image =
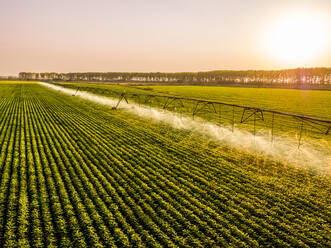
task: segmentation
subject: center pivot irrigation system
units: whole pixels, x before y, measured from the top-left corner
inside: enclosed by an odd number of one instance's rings
[[[241,125],[245,125],[248,130],[252,131],[255,137],[258,132],[268,132],[273,143],[276,130],[279,135],[290,132],[294,134],[298,137],[298,148],[301,147],[303,134],[316,138],[330,135],[331,121],[317,118],[283,112],[260,108],[244,106],[220,102],[190,98],[166,95],[136,93],[122,92],[110,89],[93,87],[78,87],[59,84],[62,86],[76,89],[74,96],[80,91],[84,91],[107,95],[118,98],[118,102],[112,109],[116,110],[122,101],[129,103],[130,99],[137,104],[152,107],[158,107],[159,109],[170,110],[179,113],[191,114],[193,119],[198,116],[209,121],[215,122],[221,125],[227,125],[234,131],[235,126]]]

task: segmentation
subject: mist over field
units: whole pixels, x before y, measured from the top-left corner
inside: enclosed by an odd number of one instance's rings
[[[168,124],[175,128],[191,130],[202,135],[206,135],[223,143],[226,143],[239,149],[244,149],[251,152],[257,152],[274,157],[276,159],[286,162],[293,163],[300,166],[309,167],[316,169],[323,173],[331,173],[331,156],[328,146],[324,147],[319,144],[312,144],[308,141],[298,150],[298,138],[282,136],[277,138],[277,140],[271,143],[269,131],[263,136],[255,136],[250,132],[236,128],[233,133],[230,127],[221,127],[217,125],[201,119],[195,120],[190,117],[185,116],[173,112],[140,105],[132,102],[127,103],[123,100],[121,104],[121,109],[142,117],[156,121],[160,121]],[[41,85],[69,95],[74,95],[81,98],[112,107],[116,106],[119,100],[90,93],[83,91],[78,91],[74,89],[70,89],[46,83],[40,83]]]

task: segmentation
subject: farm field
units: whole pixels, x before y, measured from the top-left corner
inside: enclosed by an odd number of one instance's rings
[[[0,80],[0,85],[13,84],[34,84],[37,82],[29,81],[20,81],[8,80],[10,81],[4,80]]]
[[[176,95],[205,99],[218,100],[230,103],[241,104],[247,106],[253,105],[254,108],[257,104],[257,107],[276,110],[292,113],[317,117],[322,118],[331,119],[331,91],[302,90],[284,89],[251,88],[221,87],[214,87],[192,86],[188,87],[182,86],[177,87],[175,86],[151,86],[152,91]]]
[[[206,100],[211,100],[224,102],[228,104],[234,104],[253,107],[263,108],[295,114],[303,113],[299,111],[303,106],[310,105],[304,111],[303,115],[331,121],[330,120],[331,98],[331,91],[302,91],[287,89],[263,89],[216,87],[190,86],[130,86],[90,83],[57,83],[56,85],[77,90],[73,94],[82,91],[88,92],[99,95],[103,95],[115,99],[119,99],[119,93],[125,92],[129,103],[135,103],[149,108],[152,107],[162,112],[167,101],[165,98],[133,97],[132,94],[150,94],[175,96]],[[252,116],[252,111],[243,112],[243,108],[221,105],[206,105],[202,104],[198,105],[193,101],[183,99],[179,101],[168,101],[169,105],[165,109],[182,116],[190,118],[198,117],[202,120],[230,130],[244,130],[249,132],[273,143],[275,139],[286,139],[291,138],[292,148],[301,146],[302,143],[312,146],[330,157],[331,135],[326,135],[330,129],[330,124],[323,123],[323,125],[307,122],[303,122],[299,119],[291,116],[279,115],[266,112]],[[120,105],[125,107],[124,99]],[[164,91],[164,89],[171,89],[172,91]],[[261,90],[256,95],[255,90]],[[192,117],[192,112],[198,110]],[[247,117],[247,121],[241,121]],[[283,104],[286,100],[288,104]],[[112,90],[118,93],[111,92]]]
[[[185,130],[174,129],[165,124],[149,121],[121,110],[113,111],[108,107],[95,104],[79,98],[62,94],[38,84],[0,84],[0,247],[198,247],[327,247],[330,243],[330,216],[331,182],[330,177],[268,159],[256,154],[244,152],[212,141],[205,137]],[[331,96],[326,95],[319,104],[315,97],[311,102],[319,117],[328,116],[325,109]],[[169,88],[164,91],[168,94],[185,94]],[[192,91],[193,97],[201,97]],[[152,89],[158,92],[162,89]]]
[[[187,97],[199,99],[213,100],[222,102],[262,108],[281,111],[296,114],[310,116],[330,120],[331,118],[331,91],[305,90],[284,89],[262,88],[221,87],[213,86],[169,86],[165,85],[155,86],[157,85],[150,86],[146,85],[140,86],[126,86],[106,84],[80,83],[64,83],[65,85],[94,87],[107,88],[122,91],[138,93],[157,94],[171,95]]]

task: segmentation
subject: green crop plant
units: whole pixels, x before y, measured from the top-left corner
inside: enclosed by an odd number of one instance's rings
[[[95,104],[80,98],[65,95],[37,84],[10,84],[0,83],[0,247],[228,247],[327,247],[330,241],[330,176],[304,168],[296,167],[255,154],[229,147],[192,132],[172,128],[163,123],[151,122],[122,110],[112,111],[109,107]]]

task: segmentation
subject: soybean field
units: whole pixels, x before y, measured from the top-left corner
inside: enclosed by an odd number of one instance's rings
[[[215,141],[195,132],[173,128],[165,123],[152,121],[120,109],[116,110],[81,98],[63,94],[37,83],[4,83],[0,84],[0,247],[326,247],[330,246],[331,214],[330,206],[331,192],[330,176],[306,168],[298,167],[254,153],[232,147]]]

